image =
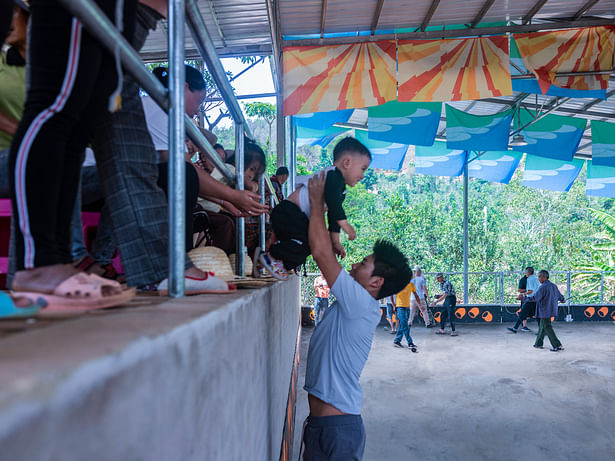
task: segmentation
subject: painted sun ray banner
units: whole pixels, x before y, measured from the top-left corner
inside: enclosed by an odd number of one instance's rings
[[[588,161],[588,172],[586,182],[586,195],[591,196],[597,196],[615,198],[615,167],[596,165],[594,161]]]
[[[604,166],[615,167],[615,123],[603,122],[605,121],[592,120],[591,123],[592,145],[592,162],[594,166]]]
[[[396,42],[391,40],[366,43],[345,45],[285,47],[283,51],[283,66],[284,92],[283,111],[284,115],[290,115],[368,107],[382,104],[396,99],[397,82],[396,77]]]
[[[446,103],[446,120],[447,148],[452,149],[492,151],[490,150],[507,150],[510,127],[514,109],[511,108],[505,111],[490,115],[480,115],[468,114]]]
[[[556,73],[573,72],[606,71],[613,68],[613,63],[615,44],[615,26],[601,26],[557,31],[540,32],[514,35],[514,39],[527,69],[533,73],[537,78],[543,94],[547,92],[550,86],[554,84],[561,88],[566,88],[580,90],[595,90],[608,88],[609,74],[562,77],[556,77]]]
[[[398,40],[398,77],[399,81],[398,100],[404,102],[413,101],[417,102],[471,100],[510,95],[512,94],[510,70],[508,37],[504,36],[470,38],[443,40]]]
[[[379,106],[368,108],[368,129],[369,139],[395,142],[405,144],[431,146],[434,142],[440,119],[442,107],[442,103],[402,103],[395,101]]]

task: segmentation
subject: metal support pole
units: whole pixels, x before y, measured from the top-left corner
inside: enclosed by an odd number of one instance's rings
[[[285,157],[285,120],[283,114],[283,98],[281,93],[278,93],[276,97],[276,145],[277,165],[278,167],[287,165]]]
[[[235,134],[236,138],[235,145],[236,172],[237,180],[237,189],[244,190],[244,126],[240,123],[235,123]],[[236,233],[237,237],[236,254],[236,274],[242,278],[245,274],[244,260],[245,240],[245,218],[239,216],[236,220]]]
[[[600,303],[603,303],[604,301],[604,271],[601,271],[600,291]]]
[[[502,272],[500,272],[500,306],[503,307],[504,303],[504,273]]]
[[[286,116],[284,121],[285,129],[285,140],[284,138],[285,145],[284,154],[285,160],[284,164],[289,168],[289,177],[284,186],[285,188],[285,197],[287,197],[291,194],[294,189],[291,188],[291,184],[294,180],[293,172],[291,166],[291,159],[292,141],[291,116]]]
[[[106,49],[112,53],[119,51],[122,64],[126,70],[137,80],[140,85],[156,102],[167,114],[170,107],[168,91],[144,65],[137,53],[115,27],[98,6],[90,0],[59,0],[63,7],[81,20],[88,30]],[[186,127],[186,134],[199,148],[201,153],[205,153],[216,168],[220,170],[225,177],[234,182],[235,177],[220,159],[209,143],[187,115],[183,114]]]
[[[494,283],[495,293],[494,300],[494,304],[498,302],[499,296],[499,286],[498,277],[497,273],[494,273]]]
[[[184,0],[170,0],[169,5],[168,37],[169,47],[169,90],[172,103],[169,110],[169,170],[168,174],[169,224],[169,247],[170,251],[169,266],[169,297],[183,297],[184,290],[185,254],[185,230],[186,226],[185,217],[185,160],[184,156],[185,144],[184,116],[185,112],[185,89],[184,40]]]
[[[261,250],[264,251],[266,244],[266,228],[265,215],[264,213],[259,216],[259,229],[260,233],[259,238],[260,236],[259,242]],[[263,173],[260,178],[259,185],[260,193],[261,197],[260,200],[261,204],[265,204],[265,180],[264,175],[267,173]]]
[[[467,157],[464,166],[464,173],[463,180],[464,184],[463,205],[463,280],[464,302],[467,305],[469,301],[468,284],[468,269],[469,271],[468,262],[468,210],[468,189],[469,183]],[[466,151],[466,157],[468,154]]]
[[[289,195],[295,190],[296,186],[297,163],[296,140],[296,127],[293,123],[292,116],[290,116],[291,131],[290,140],[290,154],[291,154],[289,182],[290,183],[289,187],[290,187]]]
[[[567,314],[570,314],[571,312],[571,272],[569,269],[567,272],[567,296],[566,294],[567,302]]]

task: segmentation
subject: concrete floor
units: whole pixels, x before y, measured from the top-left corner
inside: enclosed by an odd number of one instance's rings
[[[615,459],[615,325],[611,323],[556,323],[553,327],[567,350],[556,353],[550,352],[548,338],[544,351],[532,348],[534,333],[509,334],[504,325],[458,325],[459,337],[434,335],[434,330],[416,326],[411,333],[420,353],[392,347],[392,335],[378,327],[369,358],[361,378],[365,399],[362,413],[367,433],[364,461],[407,460],[481,460],[514,461],[611,460]],[[295,439],[293,460],[297,460],[302,423],[308,413],[306,393],[303,389],[308,344],[313,328],[303,328]],[[532,330],[537,331],[536,323],[530,323]]]

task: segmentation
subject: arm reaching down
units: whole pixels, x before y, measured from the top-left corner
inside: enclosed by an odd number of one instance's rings
[[[342,220],[338,220],[337,222],[339,226],[347,235],[349,240],[353,241],[356,237],[356,232],[346,219]]]

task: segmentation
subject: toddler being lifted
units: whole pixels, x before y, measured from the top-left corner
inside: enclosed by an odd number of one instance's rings
[[[277,241],[265,252],[255,258],[274,277],[281,280],[287,280],[287,271],[302,265],[311,253],[308,240],[308,233],[310,210],[310,204],[307,185],[311,176],[301,176],[297,178],[295,191],[272,210],[271,221]],[[327,209],[329,234],[334,251],[343,258],[346,254],[339,237],[340,229],[345,232],[352,241],[356,236],[356,232],[348,222],[342,205],[345,198],[346,185],[353,187],[362,179],[371,161],[371,153],[362,143],[351,137],[347,137],[338,142],[333,151],[333,166],[326,169],[325,200]]]

